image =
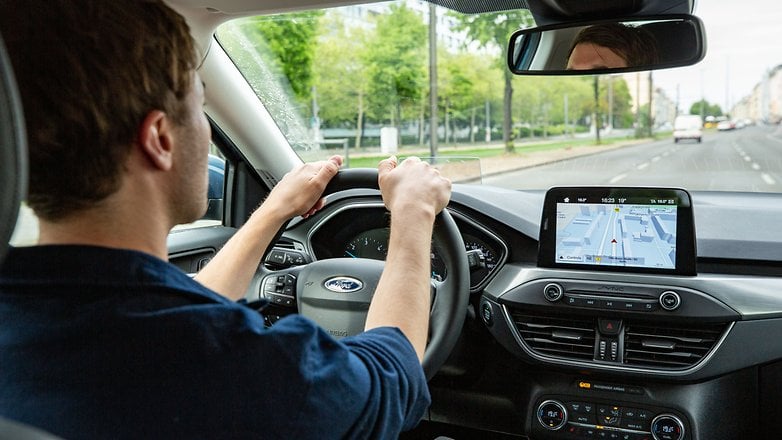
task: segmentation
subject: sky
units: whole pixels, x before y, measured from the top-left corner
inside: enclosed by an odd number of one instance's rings
[[[670,99],[676,101],[678,84],[680,109],[689,110],[691,104],[700,100],[702,95],[708,102],[718,104],[724,109],[750,94],[754,86],[762,80],[764,72],[782,63],[782,3],[778,0],[745,0],[740,2],[724,0],[698,0],[693,13],[703,21],[707,36],[707,50],[705,58],[697,64],[687,67],[655,71],[653,75],[656,86],[663,88]]]

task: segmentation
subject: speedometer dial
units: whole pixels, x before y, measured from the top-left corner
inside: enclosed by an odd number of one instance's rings
[[[362,233],[356,236],[345,245],[344,256],[355,258],[364,258],[380,260],[385,260],[388,251],[387,247],[388,239],[388,231],[385,229],[373,229]]]
[[[347,242],[344,248],[343,257],[360,258],[364,258],[380,260],[385,260],[388,252],[389,229],[385,228],[378,228],[365,231],[357,235]],[[431,252],[431,278],[442,282],[446,275],[445,263],[438,253],[433,249]]]

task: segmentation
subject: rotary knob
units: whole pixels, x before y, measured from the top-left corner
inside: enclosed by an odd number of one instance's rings
[[[677,309],[681,304],[681,299],[679,295],[675,292],[669,290],[662,293],[659,298],[659,302],[662,308],[668,311],[672,311]]]
[[[543,291],[545,299],[551,302],[555,302],[562,298],[564,292],[562,286],[556,283],[549,283],[544,287]]]
[[[671,414],[661,414],[654,418],[651,425],[651,431],[652,435],[655,440],[680,440],[684,438],[684,424],[679,418]]]
[[[549,430],[555,431],[563,427],[567,421],[567,412],[564,406],[561,402],[554,400],[546,400],[539,405],[537,413],[537,418],[540,424]]]

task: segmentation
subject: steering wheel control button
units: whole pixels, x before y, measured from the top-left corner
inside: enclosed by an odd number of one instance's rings
[[[266,263],[276,268],[282,269],[294,266],[298,266],[306,264],[310,262],[309,257],[303,253],[295,250],[288,250],[275,248],[270,251],[265,260]]]
[[[677,309],[681,304],[681,298],[676,292],[672,291],[665,291],[660,295],[659,300],[660,306],[664,309],[668,311],[673,311]]]
[[[266,298],[272,304],[290,307],[295,306],[295,289],[296,277],[290,274],[276,275],[270,275],[265,278],[262,283],[261,292],[262,296]]]
[[[554,431],[558,430],[564,426],[567,422],[567,411],[563,404],[555,400],[546,400],[539,405],[537,413],[537,418],[540,424],[544,426],[546,429]]]
[[[655,440],[680,440],[684,438],[684,426],[682,421],[677,417],[671,414],[660,414],[652,421],[651,430],[652,435]]]
[[[563,296],[564,292],[562,286],[556,283],[548,283],[544,288],[544,298],[550,302],[555,302],[560,300]]]

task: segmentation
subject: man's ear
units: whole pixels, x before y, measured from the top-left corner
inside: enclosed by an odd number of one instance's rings
[[[138,141],[141,150],[153,166],[165,171],[171,169],[173,162],[174,134],[172,121],[165,113],[159,110],[152,110],[147,115],[142,122],[139,128]]]

